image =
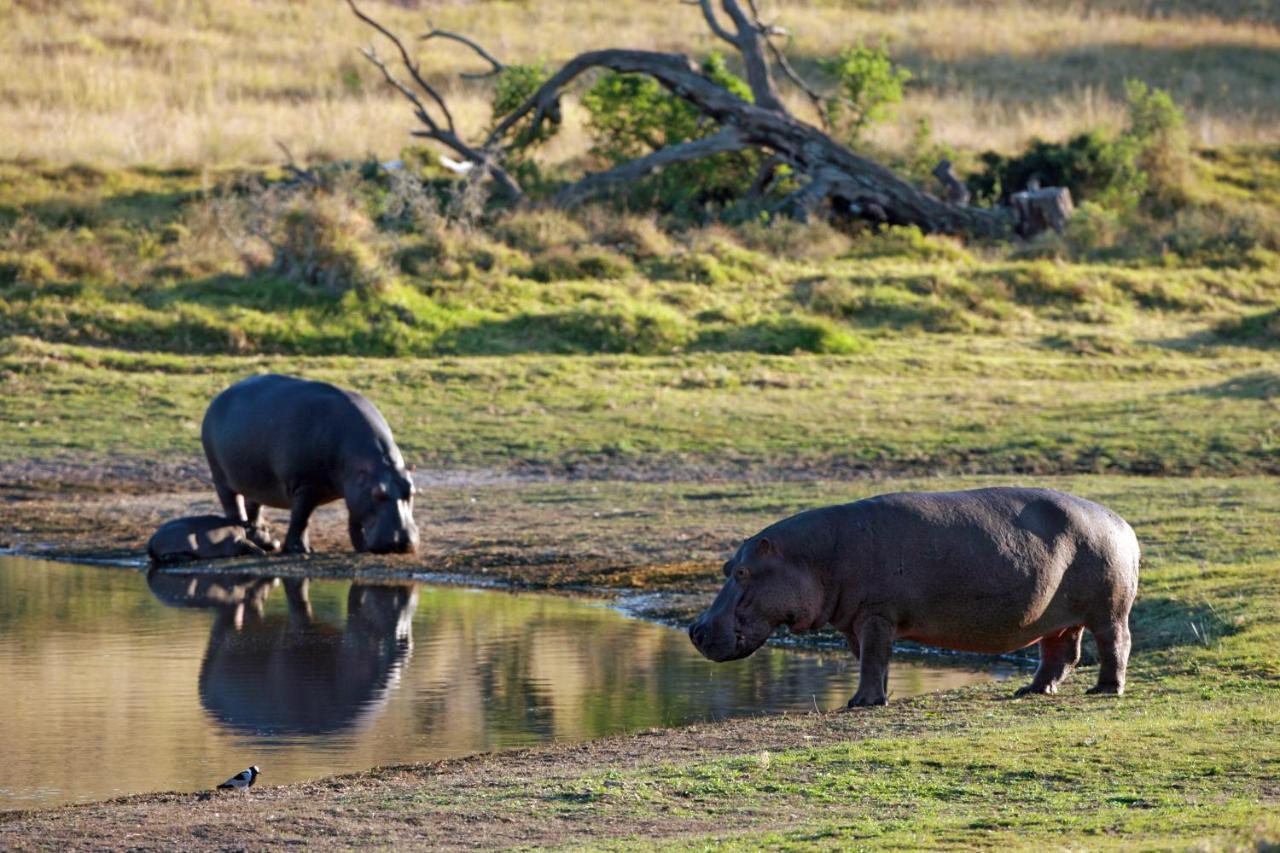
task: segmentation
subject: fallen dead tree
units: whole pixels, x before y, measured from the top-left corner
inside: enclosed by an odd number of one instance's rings
[[[782,32],[759,18],[755,0],[719,0],[718,12],[710,0],[695,0],[710,30],[740,55],[754,102],[746,101],[709,79],[690,57],[680,54],[628,49],[605,49],[582,53],[561,66],[522,105],[505,115],[478,144],[461,138],[444,98],[422,75],[409,50],[397,36],[348,0],[354,14],[392,42],[408,80],[402,80],[371,47],[364,54],[411,104],[421,126],[413,134],[442,145],[470,165],[469,180],[492,179],[497,192],[518,203],[525,200],[524,190],[504,165],[514,144],[560,119],[562,94],[576,79],[595,68],[650,76],[719,127],[708,136],[668,146],[585,177],[559,190],[550,203],[566,209],[671,165],[752,147],[767,155],[771,163],[787,164],[802,185],[779,203],[778,212],[802,219],[820,211],[887,224],[916,225],[924,231],[992,238],[1009,237],[1017,223],[1010,209],[970,207],[957,193],[948,201],[922,191],[892,171],[840,144],[823,130],[797,119],[783,106],[774,76],[774,65],[821,109],[821,97],[799,77],[773,39]],[[497,74],[504,65],[470,38],[432,28],[422,39],[451,39],[472,48]]]

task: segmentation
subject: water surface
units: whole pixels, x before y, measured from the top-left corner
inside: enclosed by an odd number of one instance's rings
[[[744,661],[716,665],[701,658],[681,630],[627,617],[603,604],[555,596],[416,584],[365,584],[348,581],[273,582],[239,576],[156,573],[0,557],[0,809],[39,807],[146,791],[205,789],[254,762],[263,769],[263,783],[280,784],[373,767],[729,717],[840,706],[854,691],[857,664],[845,651],[820,654],[766,647]],[[900,697],[994,678],[1003,673],[894,661],[890,693]]]

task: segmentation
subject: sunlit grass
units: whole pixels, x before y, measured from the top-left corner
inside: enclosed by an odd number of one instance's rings
[[[6,2],[0,5],[7,23],[0,35],[0,62],[8,71],[0,86],[0,157],[39,157],[61,162],[180,164],[279,161],[282,140],[300,157],[392,156],[408,143],[412,117],[356,52],[371,39],[342,3],[228,2],[96,2],[70,6]],[[1280,35],[1273,25],[1199,17],[1149,17],[1027,2],[928,4],[787,3],[777,13],[795,35],[790,48],[803,69],[857,40],[884,45],[917,76],[900,120],[881,129],[878,139],[891,147],[904,143],[916,118],[929,118],[940,140],[970,148],[1013,148],[1032,136],[1058,137],[1118,117],[1124,79],[1134,76],[1169,89],[1188,111],[1193,137],[1203,145],[1274,139],[1280,118],[1273,92]],[[433,23],[473,34],[508,62],[562,61],[577,51],[608,45],[704,53],[718,48],[693,7],[663,0],[615,3],[578,0],[565,3],[447,4],[418,9],[372,2],[369,7],[398,31],[410,36]],[[423,69],[441,84],[463,126],[476,129],[489,118],[484,85],[459,82],[455,72],[476,66],[464,48],[444,45],[423,53]],[[547,157],[557,163],[584,152],[588,140],[573,119]]]

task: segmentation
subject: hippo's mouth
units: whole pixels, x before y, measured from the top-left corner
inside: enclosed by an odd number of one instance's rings
[[[713,662],[727,662],[739,660],[748,657],[763,644],[763,640],[754,643],[747,639],[740,630],[734,630],[733,635],[733,642],[731,646],[727,643],[716,644],[707,642],[709,638],[705,636],[695,638],[694,645],[702,655]]]

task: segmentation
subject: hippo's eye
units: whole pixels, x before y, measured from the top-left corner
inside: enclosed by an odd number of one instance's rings
[[[740,582],[745,582],[749,576],[749,572],[746,566],[739,565],[734,571],[734,579]]]

